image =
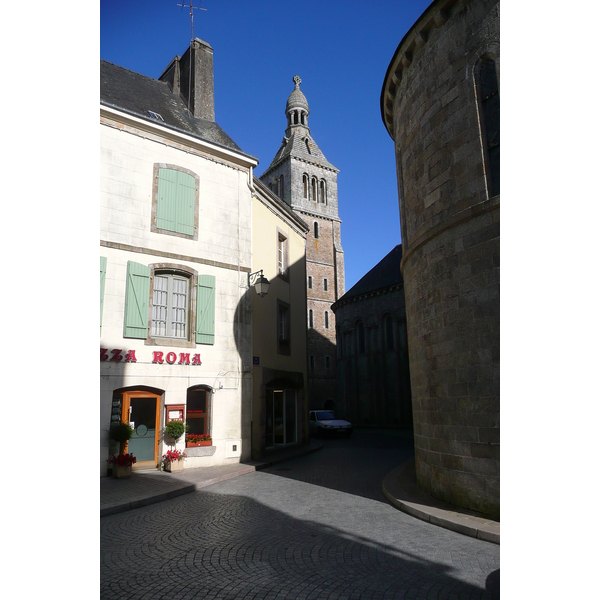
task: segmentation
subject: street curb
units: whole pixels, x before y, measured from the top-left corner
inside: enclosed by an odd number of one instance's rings
[[[420,490],[416,493],[407,492],[405,488],[415,487],[416,481],[411,481],[411,469],[414,469],[414,457],[386,475],[382,483],[382,492],[391,504],[396,508],[414,517],[440,527],[488,542],[500,545],[500,524],[470,511],[464,511],[434,498],[425,492]]]

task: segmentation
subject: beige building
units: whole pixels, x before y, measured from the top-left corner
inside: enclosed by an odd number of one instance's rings
[[[309,227],[289,206],[254,177],[254,192],[252,202],[252,285],[263,275],[269,282],[268,294],[260,298],[254,285],[249,292],[252,305],[252,353],[253,357],[252,380],[252,457],[256,459],[267,456],[270,450],[308,442],[307,403],[306,245]]]

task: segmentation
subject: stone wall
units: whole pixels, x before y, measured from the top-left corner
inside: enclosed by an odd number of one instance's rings
[[[481,110],[477,85],[477,66],[484,57],[494,59],[499,80],[499,5],[497,0],[461,1],[440,1],[432,3],[403,40],[390,64],[382,93],[382,118],[395,141],[403,249],[402,271],[405,283],[417,475],[418,482],[435,496],[499,518],[500,504],[499,322],[500,318],[499,285],[499,195],[490,197],[488,190],[485,143],[480,126]]]

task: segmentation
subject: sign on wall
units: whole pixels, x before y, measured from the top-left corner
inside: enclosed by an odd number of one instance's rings
[[[152,351],[152,364],[167,364],[190,365],[201,366],[201,361],[200,354],[196,353],[193,354],[182,352],[178,354],[172,351],[167,352],[161,351]],[[125,351],[121,349],[114,349],[110,350],[105,348],[100,348],[100,361],[118,362],[122,361],[132,363],[137,362],[136,351],[130,349],[124,354]]]

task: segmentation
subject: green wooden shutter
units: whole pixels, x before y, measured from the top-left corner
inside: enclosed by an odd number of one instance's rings
[[[126,291],[125,300],[124,331],[124,337],[133,338],[146,339],[148,332],[150,280],[151,268],[128,260],[127,269]]]
[[[100,335],[102,330],[102,323],[103,309],[104,295],[105,285],[106,271],[107,257],[100,257]]]
[[[157,228],[164,229],[187,235],[194,235],[194,211],[196,195],[196,182],[194,177],[184,172],[171,169],[159,168],[158,175],[158,192],[156,222]]]
[[[196,327],[196,343],[214,345],[215,329],[215,277],[208,275],[198,275],[197,292]]]

